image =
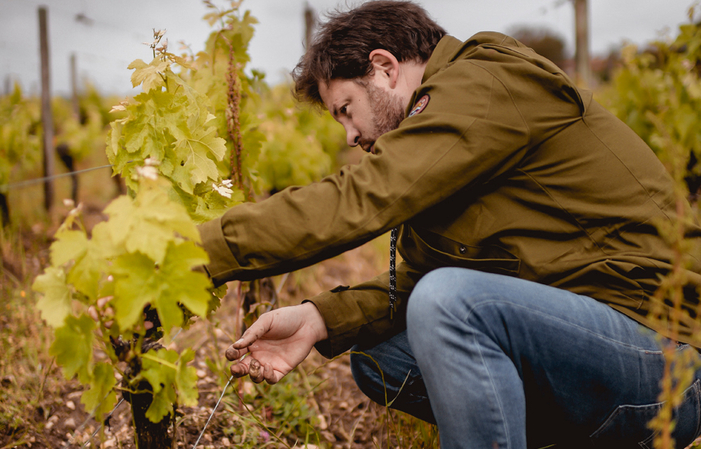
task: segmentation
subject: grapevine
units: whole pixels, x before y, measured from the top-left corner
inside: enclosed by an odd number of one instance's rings
[[[164,31],[154,31],[154,40],[150,45],[154,59],[149,63],[137,59],[130,64],[132,86],[142,86],[141,94],[112,108],[122,116],[111,122],[106,151],[115,172],[123,176],[129,192],[111,202],[104,211],[109,219],[95,226],[89,236],[81,221],[81,206],[75,207],[58,230],[51,248],[51,264],[34,282],[33,288],[43,295],[38,304],[43,318],[55,328],[55,338],[50,350],[69,379],[75,377],[88,388],[80,400],[100,420],[115,406],[118,390],[129,400],[146,395],[149,399],[145,417],[153,423],[168,422],[177,406],[195,406],[198,397],[195,369],[187,364],[195,358],[190,348],[181,353],[151,344],[148,327],[155,321],[167,344],[174,328],[186,327],[193,316],[204,317],[218,307],[222,289],[213,290],[209,278],[197,269],[208,262],[207,254],[199,246],[200,239],[196,224],[214,218],[245,199],[241,187],[233,185],[227,160],[233,144],[220,136],[227,136],[226,107],[226,67],[219,65],[221,48],[214,45],[221,36],[236,44],[235,58],[243,65],[247,41],[240,36],[251,33],[252,18],[246,13],[241,20],[235,4],[231,9],[214,14],[224,27],[214,33],[207,51],[192,57],[170,54]],[[242,133],[254,125],[244,115],[244,104],[241,100],[239,118]],[[262,135],[251,131],[241,140],[255,149]],[[253,83],[238,70],[236,84],[245,89]],[[147,318],[143,311],[152,310],[157,316]],[[243,163],[236,168],[243,172]]]

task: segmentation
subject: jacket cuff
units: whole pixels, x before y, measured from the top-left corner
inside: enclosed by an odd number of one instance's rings
[[[303,302],[311,302],[316,306],[323,318],[327,329],[328,338],[315,344],[315,347],[320,354],[328,359],[332,358],[341,354],[350,348],[354,343],[353,339],[338,333],[333,330],[338,329],[340,324],[345,321],[336,315],[337,307],[334,307],[334,292],[329,291],[320,294],[312,298],[304,300]]]
[[[205,269],[216,286],[220,285],[228,281],[227,275],[240,266],[231,251],[227,242],[224,237],[222,226],[222,218],[220,217],[197,226],[202,240],[202,245],[209,257],[210,262]]]

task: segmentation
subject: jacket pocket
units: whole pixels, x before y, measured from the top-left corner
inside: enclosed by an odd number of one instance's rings
[[[432,269],[447,266],[459,267],[494,273],[514,276],[518,274],[520,267],[520,259],[504,249],[495,245],[477,246],[466,245],[452,240],[435,233],[423,230],[421,236],[409,226],[403,226],[402,245],[405,259],[422,266],[426,266]]]
[[[653,441],[656,433],[647,427],[648,423],[658,414],[663,404],[662,402],[643,405],[620,405],[590,437],[596,447],[609,448],[617,448],[638,447],[648,449],[653,447]],[[683,394],[684,398],[680,406],[674,409],[673,416],[676,422],[675,429],[672,436],[676,441],[676,447],[686,447],[700,434],[701,404],[701,380],[696,380]]]

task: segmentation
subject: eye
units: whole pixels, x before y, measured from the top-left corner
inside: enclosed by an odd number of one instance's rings
[[[347,106],[345,105],[340,108],[340,114],[345,115],[346,115],[347,111]]]

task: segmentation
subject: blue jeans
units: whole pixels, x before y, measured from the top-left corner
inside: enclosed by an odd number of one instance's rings
[[[370,356],[351,354],[351,365],[354,377],[362,391],[378,403],[385,404],[385,385],[392,407],[438,425],[442,448],[538,448],[554,444],[558,447],[635,448],[652,447],[653,432],[646,426],[660,408],[658,399],[665,362],[660,350],[661,340],[657,334],[611,308],[593,299],[562,290],[514,278],[458,268],[444,268],[429,273],[418,283],[409,300],[406,331],[372,348],[353,348]],[[701,372],[697,370],[694,383],[686,390],[683,402],[675,411],[676,426],[673,434],[679,449],[689,444],[701,433]],[[678,351],[697,351],[686,345],[679,345]],[[375,361],[384,375],[384,383]]]

